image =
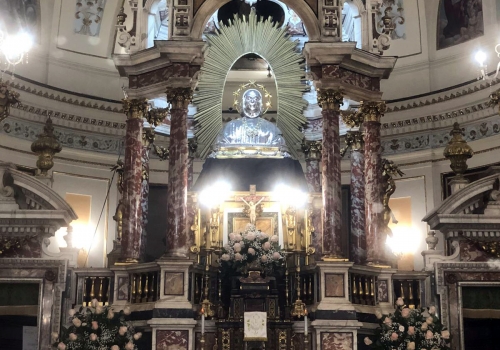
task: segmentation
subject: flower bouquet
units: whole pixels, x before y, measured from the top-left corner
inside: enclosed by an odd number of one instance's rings
[[[283,265],[285,259],[282,251],[279,245],[279,239],[277,235],[270,236],[256,229],[255,225],[248,224],[243,233],[233,233],[229,234],[229,239],[228,244],[224,245],[221,257],[221,264],[224,269],[228,269],[235,270],[239,272],[246,272],[249,266],[265,271],[267,273],[272,273],[274,269]]]
[[[450,345],[450,332],[444,328],[436,314],[436,308],[433,306],[427,309],[411,309],[405,306],[402,298],[398,298],[396,304],[396,309],[394,313],[389,315],[383,315],[377,311],[376,316],[380,321],[380,325],[376,332],[376,336],[374,341],[367,337],[364,340],[365,344],[374,349],[387,350],[428,350],[449,349]]]
[[[125,316],[130,315],[130,308],[127,307],[116,314],[111,307],[99,305],[95,298],[91,303],[92,307],[87,308],[81,307],[78,311],[71,309],[69,313],[71,318],[71,325],[67,328],[63,327],[60,335],[56,333],[52,334],[53,344],[53,348],[59,350],[138,350],[133,341],[140,339],[142,334],[133,332],[132,328],[128,326],[125,320]]]

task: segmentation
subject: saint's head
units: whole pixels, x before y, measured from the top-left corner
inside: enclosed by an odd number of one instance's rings
[[[262,95],[258,90],[254,89],[250,89],[245,91],[242,98],[242,116],[244,117],[253,118],[260,117],[263,112]]]

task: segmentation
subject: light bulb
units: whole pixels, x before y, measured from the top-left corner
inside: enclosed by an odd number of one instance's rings
[[[486,59],[486,54],[482,51],[478,51],[475,56],[475,60],[479,63],[480,66],[483,66]]]

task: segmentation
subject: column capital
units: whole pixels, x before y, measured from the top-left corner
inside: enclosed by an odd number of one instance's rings
[[[10,107],[19,103],[19,93],[12,91],[6,83],[0,83],[0,121],[1,121],[8,117],[10,113]]]
[[[324,110],[340,110],[340,107],[343,103],[344,94],[343,90],[325,89],[318,89],[317,92],[318,105]]]
[[[385,101],[362,101],[359,108],[359,112],[363,117],[365,122],[373,121],[381,123],[380,122],[386,110],[386,105]]]
[[[127,119],[140,119],[144,118],[147,113],[148,105],[147,101],[144,97],[140,99],[124,99],[122,100],[124,112],[127,116]]]
[[[193,97],[193,92],[191,88],[168,88],[166,92],[167,96],[167,101],[172,105],[171,109],[187,109],[189,104]]]
[[[362,151],[364,148],[364,144],[363,135],[361,131],[347,131],[345,138],[345,142],[347,147],[349,147],[354,151]]]
[[[351,128],[359,128],[362,124],[364,120],[364,118],[363,114],[358,111],[342,111],[341,114],[342,121],[348,126]]]
[[[302,144],[302,149],[305,154],[307,160],[321,160],[322,148],[322,140],[314,140],[316,141],[308,140],[304,140]]]
[[[170,109],[168,108],[152,108],[146,115],[146,119],[148,123],[155,127],[159,125],[167,118],[169,113],[170,113]]]

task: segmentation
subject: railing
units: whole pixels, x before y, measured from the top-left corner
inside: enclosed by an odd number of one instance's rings
[[[159,296],[159,289],[160,283],[159,279],[160,275],[159,271],[144,271],[140,272],[129,272],[130,294],[130,301],[132,304],[154,302],[158,300]]]
[[[377,276],[372,274],[365,274],[357,272],[355,273],[350,273],[350,299],[353,304],[368,305],[376,305],[377,301],[376,294]]]
[[[395,300],[400,297],[402,297],[406,305],[411,308],[418,308],[426,305],[425,294],[425,281],[428,276],[428,273],[416,272],[410,272],[406,273],[397,273],[393,275],[393,287]]]
[[[109,305],[112,303],[113,287],[113,272],[105,269],[83,269],[75,271],[77,287],[76,304],[85,306],[89,306],[92,300],[96,299],[100,305]]]
[[[300,298],[306,305],[312,305],[318,302],[319,297],[317,292],[318,278],[317,280],[318,275],[315,269],[307,269],[309,270],[302,271],[300,275],[300,289],[301,293]]]

